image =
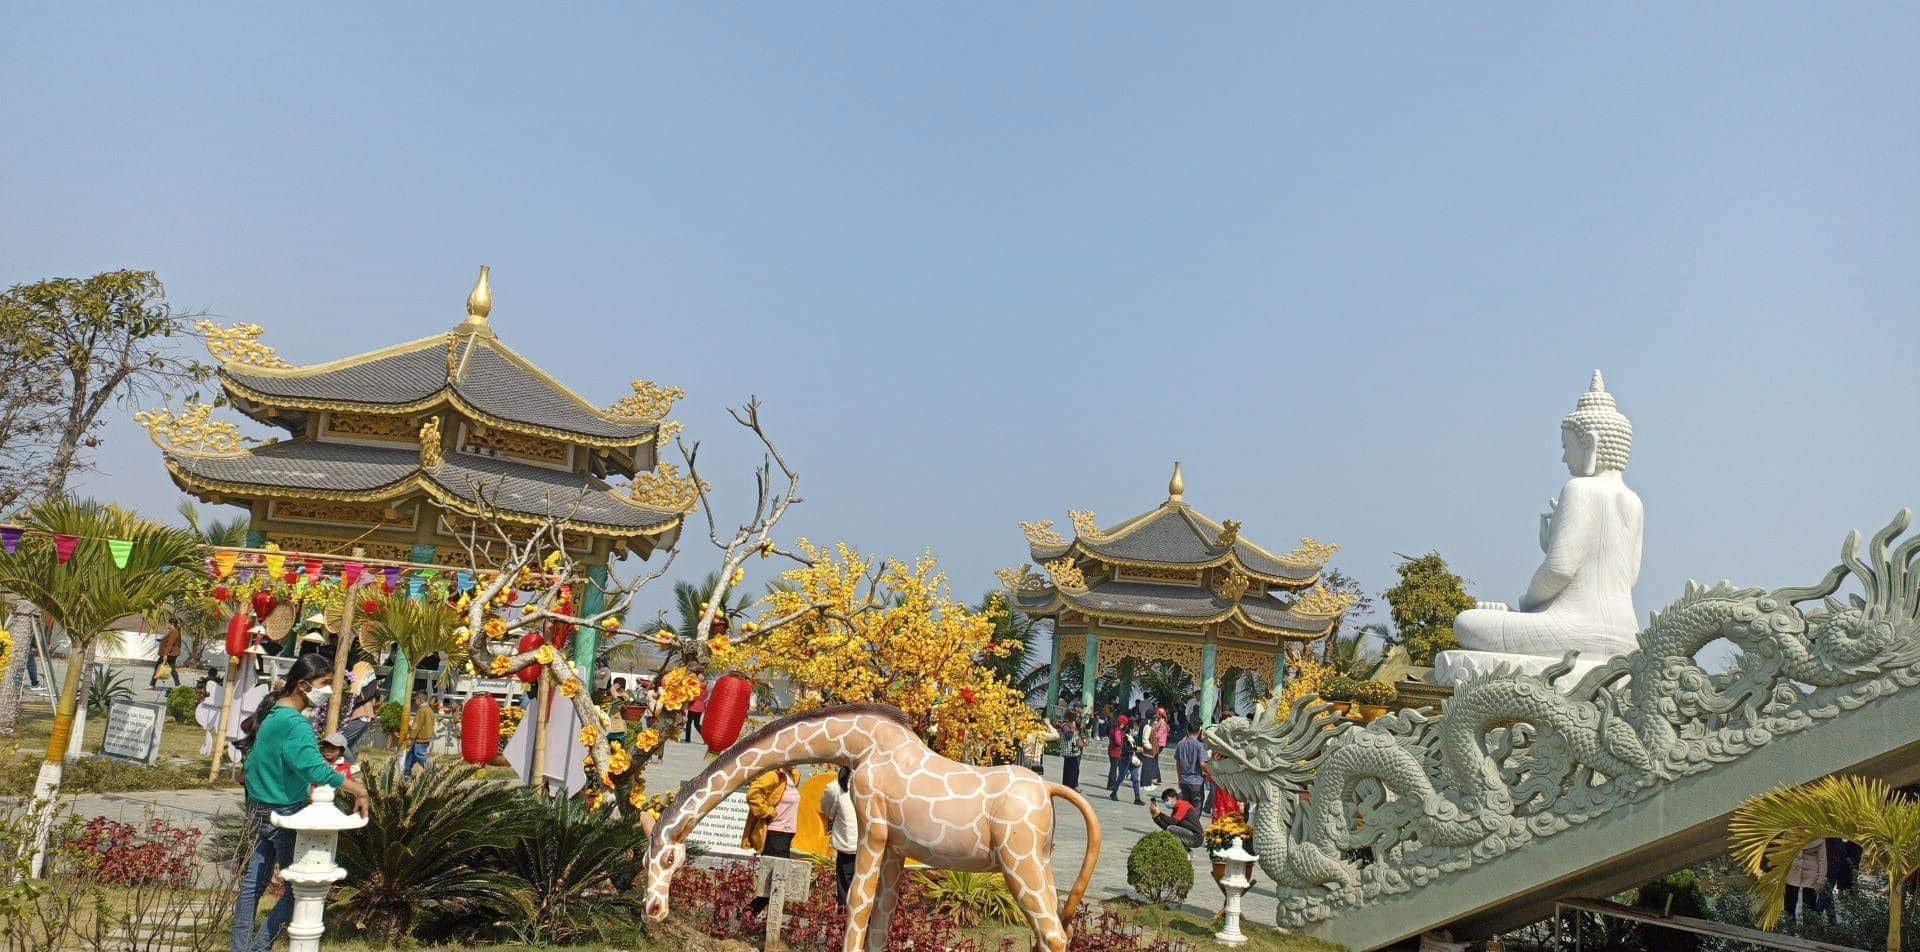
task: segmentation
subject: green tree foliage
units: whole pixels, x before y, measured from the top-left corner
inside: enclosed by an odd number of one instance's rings
[[[1391,643],[1405,645],[1414,665],[1430,666],[1436,652],[1459,648],[1453,629],[1454,618],[1461,612],[1474,607],[1475,601],[1465,590],[1465,580],[1451,571],[1444,559],[1435,551],[1415,558],[1405,558],[1396,569],[1401,581],[1383,594],[1389,605],[1394,629]]]
[[[1044,703],[1050,667],[1049,655],[1043,651],[1042,635],[1049,630],[1050,622],[1029,616],[1008,607],[1004,595],[991,592],[982,597],[973,609],[982,616],[991,613],[995,626],[991,640],[996,644],[1017,643],[1021,648],[1004,656],[984,653],[978,660],[979,664],[1005,680],[1031,704],[1038,705]],[[1063,678],[1062,697],[1068,697]]]
[[[137,401],[160,402],[173,393],[194,388],[209,375],[208,367],[181,357],[173,339],[184,334],[190,316],[177,311],[167,302],[165,289],[154,272],[122,270],[81,278],[58,278],[14,286],[0,294],[0,508],[7,508],[17,499],[59,498],[72,474],[86,467],[105,408]]]
[[[543,802],[523,793],[519,797],[532,829],[504,853],[501,868],[513,871],[518,880],[511,891],[519,912],[516,928],[523,940],[535,943],[580,941],[635,919],[641,894],[629,888],[647,844],[647,833],[630,817],[614,819],[559,796]]]

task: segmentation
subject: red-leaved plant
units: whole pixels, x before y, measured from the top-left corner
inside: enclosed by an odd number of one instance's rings
[[[152,819],[142,828],[101,817],[95,817],[85,823],[69,829],[62,844],[62,859],[79,872],[104,885],[127,886],[158,884],[184,886],[192,884],[196,863],[195,859],[203,834],[201,830],[174,826],[160,819]]]

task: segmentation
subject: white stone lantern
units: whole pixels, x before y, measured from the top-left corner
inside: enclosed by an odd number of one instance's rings
[[[1219,884],[1226,898],[1224,908],[1225,921],[1222,929],[1213,935],[1217,943],[1228,946],[1238,946],[1248,941],[1241,929],[1243,896],[1252,886],[1251,871],[1257,857],[1244,850],[1241,839],[1235,837],[1227,849],[1216,852],[1212,855],[1226,866]]]
[[[368,822],[366,817],[341,812],[334,804],[335,788],[329,785],[313,787],[312,800],[308,806],[291,815],[271,815],[273,825],[296,832],[293,863],[281,871],[281,877],[290,884],[294,899],[293,914],[287,930],[289,942],[288,952],[318,952],[324,929],[323,914],[326,896],[332,884],[346,877],[346,871],[334,861],[339,831],[363,828]]]

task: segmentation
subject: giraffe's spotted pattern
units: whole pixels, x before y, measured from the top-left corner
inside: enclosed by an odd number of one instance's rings
[[[672,875],[684,860],[686,837],[700,817],[759,774],[783,765],[831,763],[852,768],[851,786],[861,837],[849,899],[849,923],[843,952],[882,949],[904,862],[910,858],[934,867],[975,872],[1001,870],[1041,944],[1051,952],[1065,950],[1067,941],[1051,873],[1054,795],[1073,801],[1088,824],[1088,853],[1064,912],[1069,916],[1085,889],[1101,844],[1097,821],[1081,796],[1019,767],[974,767],[938,755],[902,724],[875,711],[826,708],[749,743],[682,793],[660,820],[650,851],[646,909],[650,918],[665,918]]]

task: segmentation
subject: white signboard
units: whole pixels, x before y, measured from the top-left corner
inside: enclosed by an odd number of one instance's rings
[[[688,851],[723,856],[752,856],[754,851],[740,847],[749,813],[745,791],[736,791],[718,804],[699,822],[687,837]]]
[[[158,702],[116,702],[110,710],[105,731],[102,753],[110,758],[137,763],[152,764],[157,760],[165,717],[165,707]]]

